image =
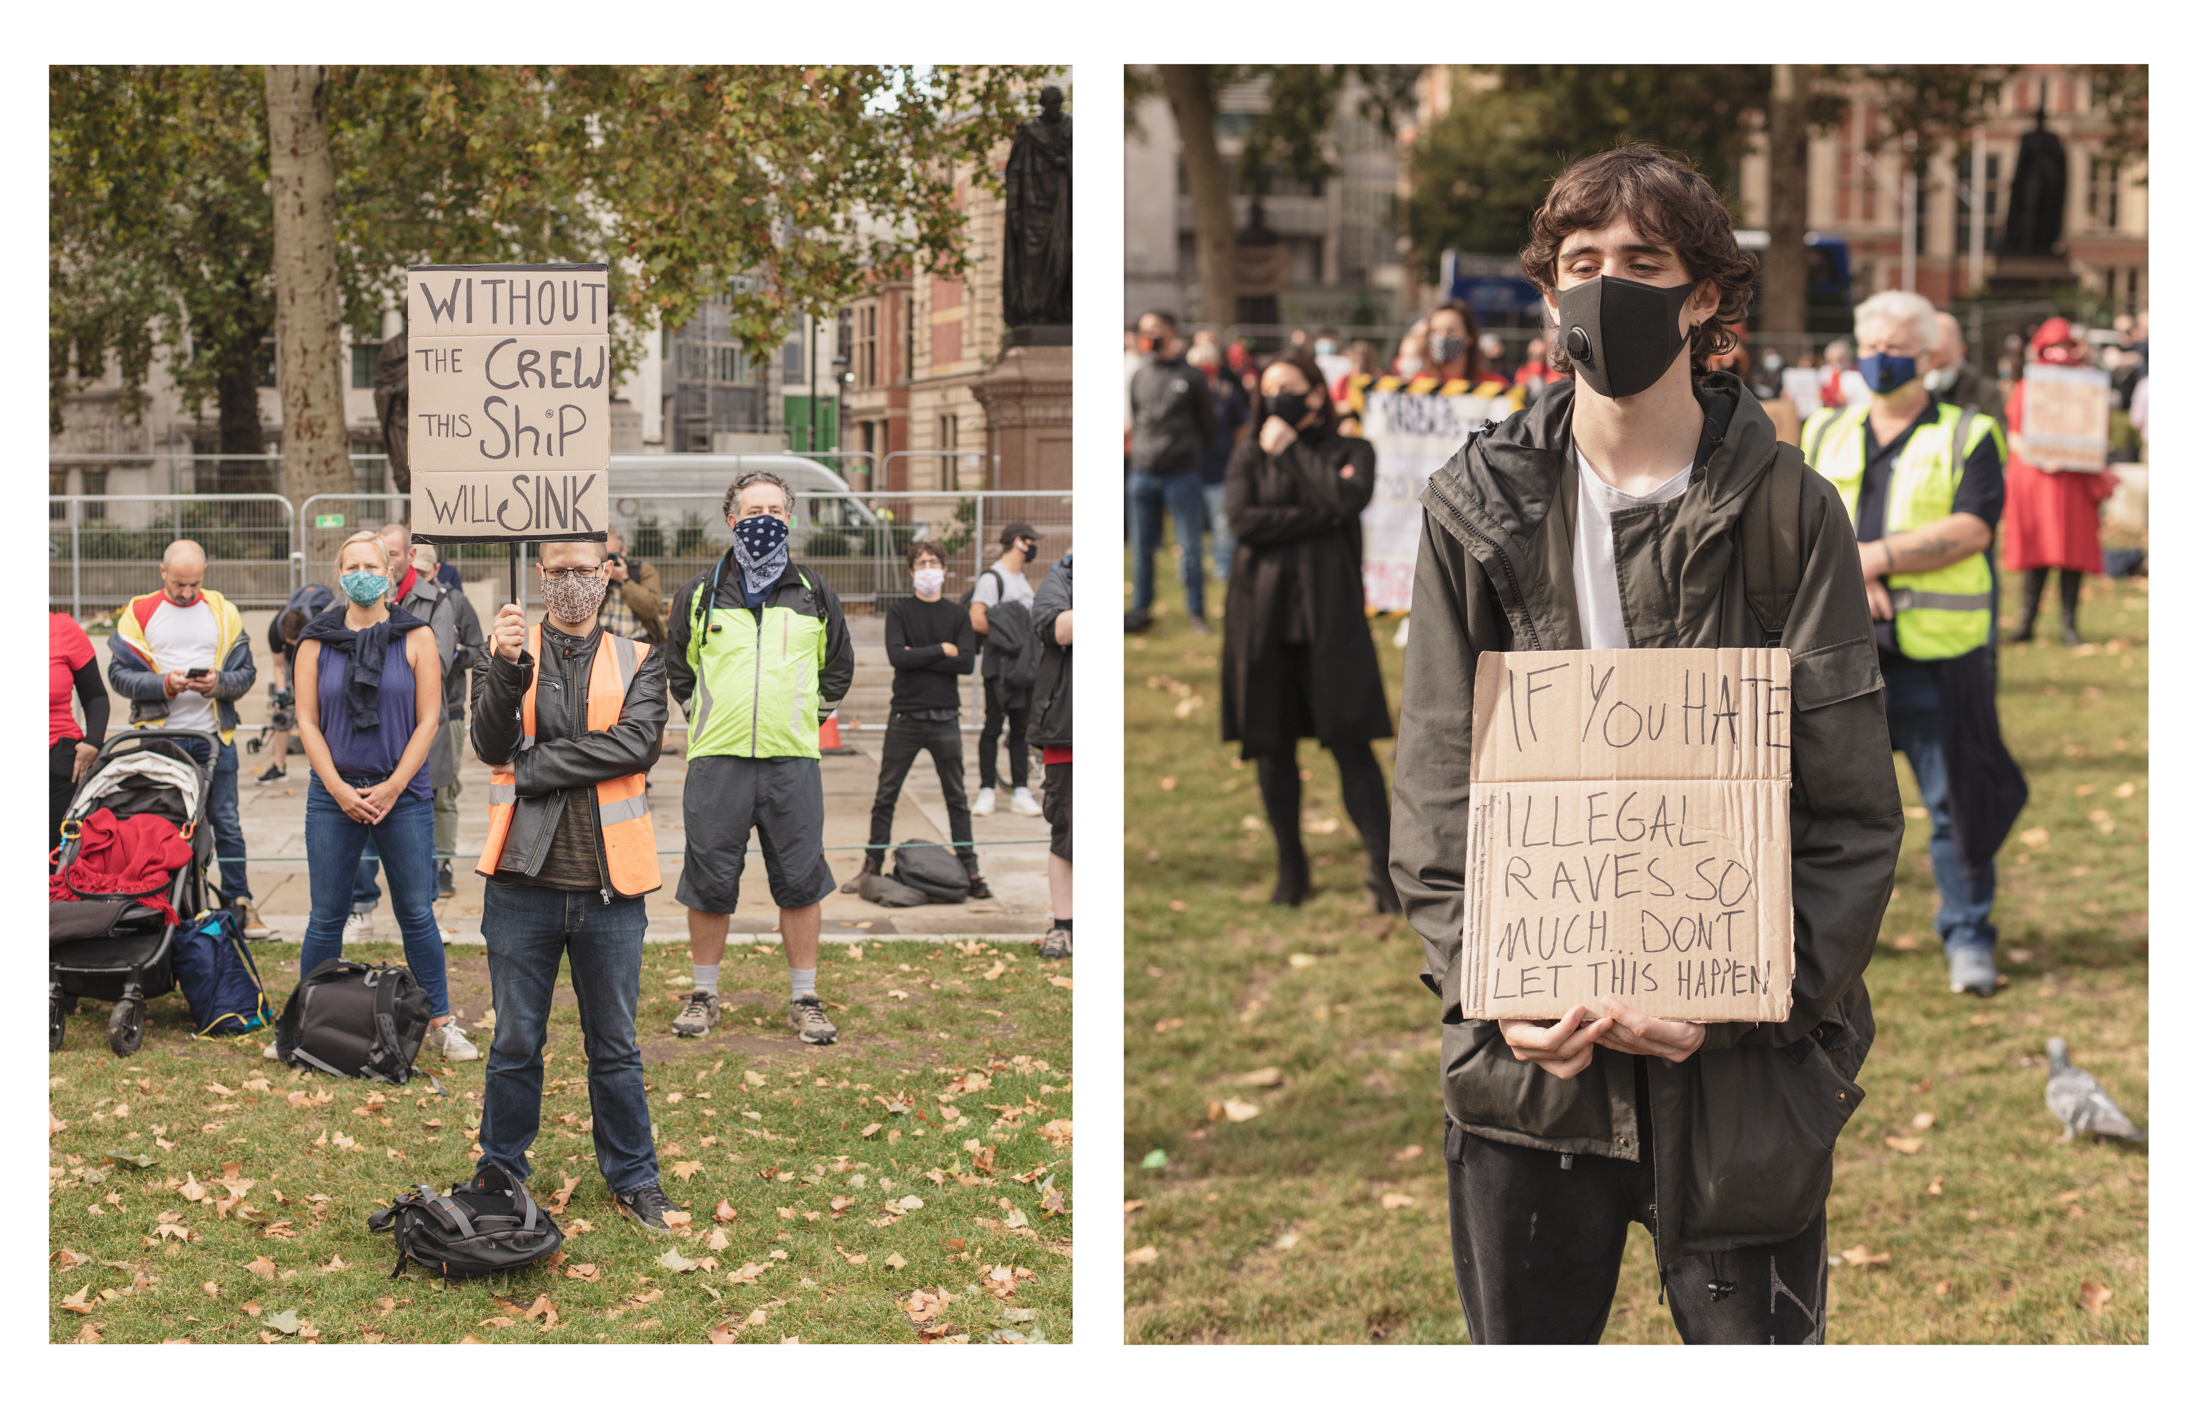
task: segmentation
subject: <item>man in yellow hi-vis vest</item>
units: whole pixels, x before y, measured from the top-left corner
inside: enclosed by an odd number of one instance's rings
[[[667,719],[665,656],[651,645],[603,632],[596,620],[607,584],[602,543],[583,541],[541,544],[538,569],[546,619],[531,628],[517,603],[502,608],[489,635],[490,654],[474,674],[472,738],[476,752],[491,768],[489,834],[476,870],[487,878],[482,916],[497,1021],[484,1082],[479,1161],[524,1182],[539,1126],[545,1030],[562,959],[569,961],[586,1051],[596,1161],[621,1213],[659,1231],[673,1205],[661,1190],[635,1026],[646,920],[643,897],[662,884],[645,789]]]
[[[1879,651],[1891,743],[1908,758],[1932,826],[1929,846],[1940,903],[1935,925],[1942,938],[1954,991],[1990,995],[1996,990],[1993,856],[2027,796],[2021,773],[2003,745],[1994,703],[1993,632],[1996,584],[1990,554],[2004,498],[2002,431],[1991,418],[1936,399],[1923,379],[1937,336],[1934,308],[1915,293],[1887,290],[1855,309],[1859,372],[1871,394],[1866,404],[1817,411],[1803,427],[1804,456],[1839,492],[1853,519]]]

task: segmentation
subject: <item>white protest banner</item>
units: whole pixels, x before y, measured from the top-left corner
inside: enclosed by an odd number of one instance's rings
[[[412,421],[413,531],[430,543],[501,542],[600,539],[608,523],[610,357],[607,265],[418,265],[408,270],[408,375]]]
[[[1509,402],[1495,398],[1372,391],[1365,395],[1361,434],[1376,446],[1376,480],[1373,498],[1361,518],[1363,537],[1363,580],[1368,608],[1378,611],[1408,611],[1421,528],[1420,497],[1431,475],[1460,450],[1473,431],[1512,412]]]
[[[1607,996],[1663,1020],[1782,1022],[1789,1011],[1794,959],[1789,820],[1789,658],[1780,648],[1483,653],[1476,668],[1461,1000],[1465,1017],[1555,1019],[1579,1003],[1597,1017]]]
[[[2025,370],[2023,424],[2018,428],[2023,440],[2023,458],[2036,468],[2053,471],[2099,471],[2107,465],[2113,397],[2109,373],[2103,369],[2034,363]]]

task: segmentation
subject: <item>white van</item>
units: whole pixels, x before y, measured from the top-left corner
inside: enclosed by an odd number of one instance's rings
[[[792,544],[796,561],[818,572],[845,600],[868,601],[885,585],[904,577],[895,530],[851,490],[845,479],[824,464],[800,455],[784,454],[652,454],[611,456],[608,485],[612,524],[620,530],[632,556],[655,565],[668,598],[693,575],[711,567],[731,544],[722,509],[726,489],[744,472],[765,470],[787,481],[796,497]]]

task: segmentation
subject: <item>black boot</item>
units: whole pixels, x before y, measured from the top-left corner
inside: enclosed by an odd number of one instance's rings
[[[973,856],[962,858],[962,864],[969,883],[969,898],[977,900],[992,899],[993,895],[979,871],[977,859]]]
[[[1294,907],[1301,905],[1310,888],[1310,872],[1308,858],[1301,841],[1295,836],[1287,839],[1279,836],[1277,852],[1278,880],[1270,902],[1273,906]]]
[[[881,874],[881,864],[879,852],[867,852],[861,867],[854,877],[840,887],[841,893],[852,894],[859,893],[860,880],[868,876],[877,876]]]
[[[2078,570],[2066,568],[2060,571],[2061,629],[2063,644],[2074,647],[2082,643],[2077,621],[2082,575]]]
[[[2008,638],[2013,643],[2031,642],[2035,635],[2035,622],[2048,574],[2048,569],[2036,568],[2025,571],[2022,582],[2019,629]]]

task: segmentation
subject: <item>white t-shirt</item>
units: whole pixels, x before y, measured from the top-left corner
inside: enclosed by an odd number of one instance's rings
[[[1010,569],[1003,560],[997,560],[988,571],[993,575],[982,572],[975,586],[972,597],[973,603],[983,604],[990,608],[1004,601],[1024,603],[1028,609],[1035,600],[1035,591],[1021,571]]]
[[[1633,495],[1617,489],[1602,480],[1577,448],[1576,456],[1580,481],[1579,506],[1574,543],[1573,568],[1575,593],[1585,649],[1624,649],[1630,646],[1622,611],[1612,531],[1612,515],[1618,511],[1666,502],[1679,496],[1688,486],[1692,466],[1685,467],[1645,495]]]
[[[161,672],[185,672],[194,668],[219,669],[215,654],[219,643],[219,629],[213,609],[202,595],[190,608],[178,607],[164,596],[146,623],[144,635]],[[169,703],[165,727],[218,731],[218,723],[212,697],[193,691],[180,691]]]

